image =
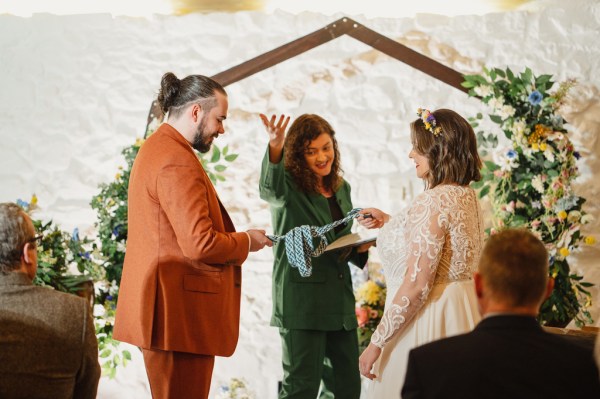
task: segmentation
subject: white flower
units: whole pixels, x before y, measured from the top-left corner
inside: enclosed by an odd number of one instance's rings
[[[117,244],[117,246],[116,250],[119,252],[125,253],[126,251],[126,247],[123,241],[119,241]]]
[[[507,119],[515,114],[515,109],[510,105],[505,105],[503,106],[502,106],[498,113],[501,118],[503,119]]]
[[[580,212],[576,210],[571,210],[568,215],[567,220],[572,223],[579,221],[581,217],[581,212]]]
[[[476,94],[481,97],[487,97],[493,94],[493,92],[492,88],[488,85],[479,85],[474,88],[475,95]]]
[[[499,165],[502,171],[508,172],[515,168],[519,167],[518,159],[518,155],[515,150],[509,147],[510,148],[504,148],[497,151],[493,153],[494,162]]]
[[[494,110],[500,109],[504,104],[504,99],[501,95],[500,97],[495,97],[490,99],[488,103]]]
[[[590,214],[586,214],[581,218],[581,222],[582,224],[586,224],[591,222],[594,221],[595,218]]]
[[[106,311],[103,305],[99,304],[95,304],[93,308],[93,315],[94,317],[105,316],[103,315],[107,312]]]
[[[540,193],[544,193],[544,185],[541,176],[537,175],[538,176],[534,176],[531,181],[531,184],[534,189]]]
[[[546,159],[550,162],[554,162],[555,158],[553,151],[552,152],[550,145],[543,153]]]
[[[522,118],[518,118],[520,119],[515,120],[510,130],[515,136],[519,136],[524,134],[526,130],[527,125],[524,119]]]

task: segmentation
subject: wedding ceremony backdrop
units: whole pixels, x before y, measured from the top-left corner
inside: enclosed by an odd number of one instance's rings
[[[98,215],[116,219],[123,204],[112,203],[99,186],[119,181],[128,164],[122,151],[145,137],[149,106],[156,95],[162,74],[172,70],[179,78],[191,74],[214,75],[327,26],[343,15],[241,12],[152,17],[148,19],[117,17],[103,14],[64,16],[37,14],[28,18],[0,15],[0,138],[0,201],[27,201],[35,194],[38,208],[32,211],[33,218],[53,222],[83,246],[74,249],[78,259],[100,260],[107,255],[91,245],[99,234]],[[519,157],[508,151],[517,149],[502,131],[518,131],[518,126],[503,124],[511,109],[493,106],[499,99],[477,81],[461,91],[346,35],[226,86],[230,105],[225,134],[215,141],[223,156],[207,158],[207,168],[215,174],[217,190],[238,230],[256,227],[271,230],[268,206],[258,198],[258,172],[267,141],[257,113],[320,114],[329,121],[337,132],[345,178],[352,184],[355,206],[375,206],[394,214],[423,189],[408,156],[411,146],[408,124],[416,118],[416,108],[451,108],[479,124],[475,130],[498,138],[497,148],[488,148],[486,158],[503,167],[489,172],[500,179],[503,171],[518,170]],[[572,270],[596,285],[589,288],[594,304],[588,309],[594,325],[600,325],[598,307],[600,278],[599,251],[591,238],[599,232],[598,188],[600,115],[598,66],[600,62],[600,4],[596,1],[576,0],[567,7],[556,1],[543,2],[544,9],[477,16],[443,17],[432,12],[412,18],[391,19],[351,16],[359,23],[463,75],[482,75],[485,68],[524,74],[528,67],[537,76],[552,75],[554,81],[576,80],[559,111],[574,148],[565,152],[580,170],[571,194],[588,200],[582,205],[576,204],[551,220],[539,215],[539,225],[549,226],[563,216],[577,223],[575,210],[588,218],[581,225],[581,245],[568,254],[556,247],[555,257],[568,257]],[[272,253],[267,250],[251,254],[243,267],[240,341],[232,358],[217,358],[211,397],[218,397],[220,386],[239,376],[245,379],[256,398],[275,398],[281,373],[278,331],[270,326]],[[142,359],[136,348],[120,345],[131,354],[127,367],[118,366],[114,379],[102,377],[98,398],[150,398]],[[544,153],[548,146],[560,151],[556,131],[562,130],[548,119],[552,132],[541,131],[529,144]],[[114,229],[104,238],[115,243],[111,253],[123,253],[125,248],[118,240],[120,229]],[[520,198],[508,198],[502,215],[518,214]],[[493,204],[486,195],[482,203],[488,214],[487,225],[493,227]],[[561,174],[549,171],[532,184],[534,188]],[[110,278],[107,285],[95,288],[111,296]],[[544,99],[533,96],[530,103],[543,104]],[[480,100],[464,92],[474,88]],[[501,117],[502,128],[488,116]],[[513,115],[519,115],[519,106],[514,105]],[[96,311],[110,312],[110,306]]]

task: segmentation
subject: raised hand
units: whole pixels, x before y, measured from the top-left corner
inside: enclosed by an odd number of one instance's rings
[[[290,116],[280,115],[278,122],[277,117],[274,113],[269,120],[265,114],[259,114],[260,117],[266,130],[269,135],[269,142],[271,146],[282,147],[284,142],[285,136],[285,132],[288,124],[290,120]]]

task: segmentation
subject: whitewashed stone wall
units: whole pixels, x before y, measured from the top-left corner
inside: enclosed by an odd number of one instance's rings
[[[147,112],[163,73],[170,70],[181,76],[198,73],[210,76],[318,29],[342,16],[241,13],[156,17],[151,20],[100,15],[56,16],[38,13],[29,19],[0,15],[0,202],[27,199],[36,192],[41,206],[39,218],[53,219],[69,230],[75,227],[93,236],[95,216],[88,204],[100,183],[111,181],[123,161],[119,152],[143,134]],[[305,112],[317,113],[329,120],[337,131],[347,180],[352,184],[355,206],[376,206],[394,213],[423,189],[407,156],[410,149],[408,126],[418,106],[451,108],[467,116],[486,111],[480,102],[348,37],[343,37],[228,87],[230,106],[226,135],[217,140],[218,145],[228,143],[240,155],[217,188],[239,230],[255,227],[270,229],[268,206],[258,198],[257,186],[260,163],[267,141],[256,114],[260,112],[298,115]],[[518,71],[529,65],[537,74],[548,73],[559,79],[574,77],[581,82],[564,114],[573,126],[573,138],[582,154],[578,192],[588,199],[587,210],[600,220],[598,197],[600,185],[593,175],[599,172],[600,143],[599,62],[600,4],[595,1],[574,0],[564,7],[559,0],[553,0],[541,11],[455,17],[420,15],[413,19],[355,19],[371,28],[464,73],[480,72],[482,65],[509,67]],[[276,329],[269,326],[271,306],[271,252],[252,253],[244,266],[241,332],[236,353],[230,358],[218,358],[213,379],[213,396],[219,384],[233,377],[245,377],[260,399],[276,398],[277,381],[281,379],[279,336]],[[103,378],[98,398],[150,398],[142,360],[134,350],[134,361],[114,382]],[[575,255],[575,266],[591,281],[600,285],[599,246],[592,246]],[[599,221],[587,229],[598,234]],[[600,313],[596,307],[593,312],[597,325]],[[593,291],[597,303],[599,299],[597,286]]]

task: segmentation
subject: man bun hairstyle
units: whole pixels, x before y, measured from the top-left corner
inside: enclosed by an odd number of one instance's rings
[[[201,104],[207,111],[216,105],[215,94],[217,92],[227,95],[225,90],[222,85],[210,78],[202,75],[191,75],[180,80],[171,72],[166,72],[161,79],[161,87],[159,91],[157,100],[164,114],[169,113],[170,116],[177,116],[189,105],[195,103]]]

